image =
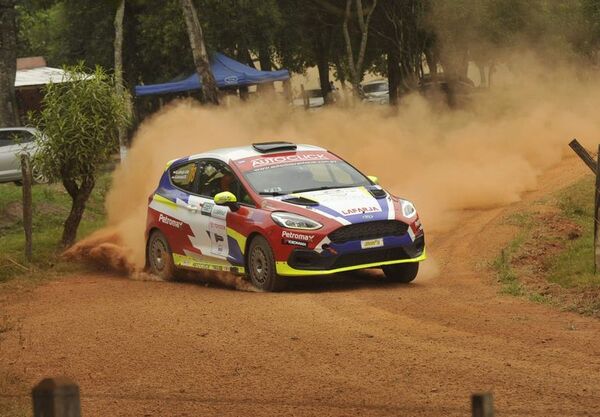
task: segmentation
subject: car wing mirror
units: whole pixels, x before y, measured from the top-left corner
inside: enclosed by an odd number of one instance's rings
[[[213,200],[216,205],[226,206],[230,207],[234,211],[238,209],[238,204],[236,196],[232,193],[228,191],[224,191],[219,193],[214,196]]]
[[[373,184],[377,185],[379,184],[379,180],[377,176],[368,176],[368,178]]]

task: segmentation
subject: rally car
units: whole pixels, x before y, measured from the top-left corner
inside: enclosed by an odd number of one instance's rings
[[[426,258],[423,228],[415,207],[410,201],[393,196],[378,185],[377,177],[367,177],[335,154],[319,147],[282,142],[266,142],[244,147],[221,149],[170,161],[161,177],[158,187],[149,197],[146,234],[147,265],[151,272],[164,279],[171,279],[179,269],[226,271],[246,275],[258,290],[275,291],[284,288],[287,276],[321,275],[366,268],[382,268],[388,280],[408,283],[416,278],[419,262]]]

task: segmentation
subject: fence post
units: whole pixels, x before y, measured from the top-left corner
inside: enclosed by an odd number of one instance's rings
[[[32,391],[33,407],[33,417],[81,417],[80,394],[78,385],[73,381],[65,377],[58,377],[54,378],[48,378],[43,380],[34,387]]]
[[[471,395],[472,411],[472,417],[494,417],[493,397],[491,393],[479,393]]]
[[[568,144],[572,149],[583,161],[592,171],[595,175],[597,172],[597,164],[593,157],[589,154],[577,140],[578,139],[574,139]]]
[[[597,157],[596,166],[595,196],[595,200],[594,215],[595,218],[594,223],[594,238],[595,260],[594,266],[595,270],[595,273],[598,273],[598,269],[600,265],[600,235],[599,237],[600,229],[600,165],[600,144],[597,149],[599,153]]]
[[[23,207],[23,224],[25,236],[25,256],[28,261],[32,261],[32,173],[31,169],[30,158],[28,154],[23,154],[20,156],[21,162],[22,181]]]
[[[301,93],[305,110],[308,110],[310,106],[310,102],[303,84],[301,84]]]

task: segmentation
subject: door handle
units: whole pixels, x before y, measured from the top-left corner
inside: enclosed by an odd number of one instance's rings
[[[189,210],[195,212],[197,211],[199,207],[195,205],[191,204],[186,204],[185,207]]]

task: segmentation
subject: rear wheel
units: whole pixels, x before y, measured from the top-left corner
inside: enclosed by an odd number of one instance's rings
[[[49,183],[49,179],[43,174],[39,167],[34,164],[32,168],[32,179],[34,184],[45,184]]]
[[[167,281],[174,279],[176,269],[174,264],[171,250],[166,238],[160,231],[153,231],[148,241],[147,258],[150,272],[156,275],[163,280]]]
[[[275,265],[274,255],[266,239],[261,236],[256,236],[251,242],[249,248],[247,257],[248,275],[253,285],[258,289],[265,292],[280,291],[284,288],[285,283],[282,278],[277,275]]]
[[[408,283],[414,280],[418,274],[419,264],[418,262],[410,262],[408,263],[404,263],[382,266],[383,271],[387,280],[393,282]]]

